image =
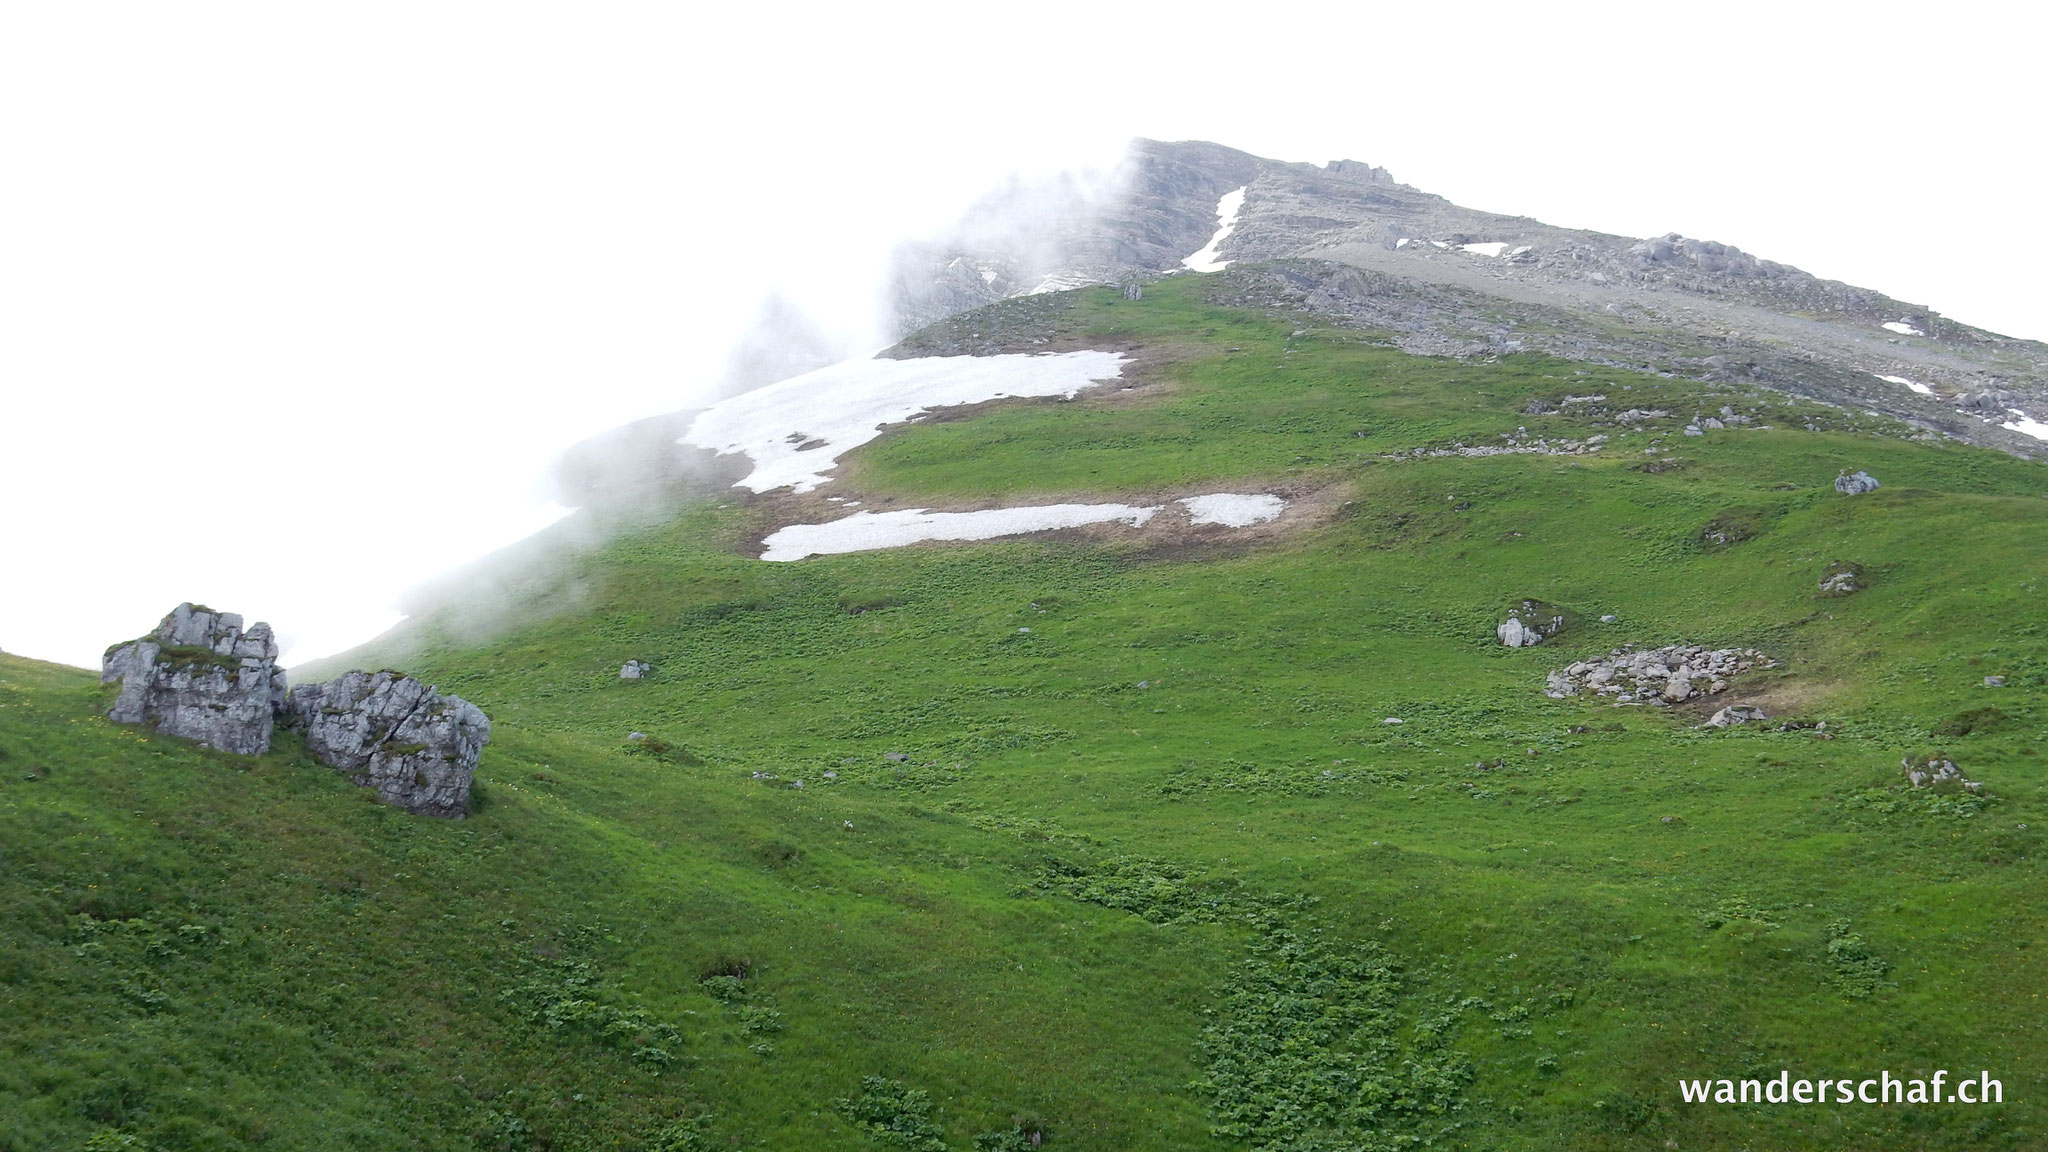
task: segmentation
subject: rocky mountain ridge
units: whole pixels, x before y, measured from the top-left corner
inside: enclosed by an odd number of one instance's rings
[[[2048,442],[2027,431],[2048,417],[2048,345],[1988,333],[1875,291],[1817,277],[1720,242],[1680,236],[1623,237],[1469,209],[1396,181],[1386,170],[1348,160],[1323,166],[1267,160],[1212,143],[1137,141],[1115,183],[1090,191],[1072,180],[1036,189],[1013,187],[978,204],[944,235],[900,248],[890,291],[902,333],[1001,300],[1088,284],[1192,274],[1181,263],[1217,234],[1219,200],[1242,188],[1242,204],[1216,255],[1238,273],[1280,262],[1275,304],[1312,311],[1333,324],[1393,331],[1404,349],[1432,355],[1480,355],[1529,350],[1597,364],[1699,379],[1742,378],[1812,399],[1890,416],[1926,430],[2033,458],[2048,454]]]

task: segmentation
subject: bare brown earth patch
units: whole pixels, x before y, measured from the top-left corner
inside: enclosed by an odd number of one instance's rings
[[[776,492],[744,499],[760,516],[759,526],[743,538],[742,550],[758,556],[765,549],[765,539],[784,526],[832,522],[859,513],[917,509],[929,512],[964,512],[1061,504],[1119,504],[1160,509],[1141,526],[1119,521],[990,538],[1005,540],[1028,539],[1133,546],[1144,555],[1166,559],[1189,559],[1243,551],[1273,544],[1301,530],[1330,522],[1345,505],[1350,490],[1347,484],[1313,484],[1298,480],[1268,482],[1246,479],[1189,487],[1141,490],[1103,490],[1039,493],[998,501],[940,497],[920,498],[829,491],[832,485],[807,494]],[[1179,499],[1222,492],[1277,495],[1287,504],[1275,519],[1245,526],[1193,523],[1191,512]],[[980,541],[929,541],[896,547],[938,548],[971,545]]]

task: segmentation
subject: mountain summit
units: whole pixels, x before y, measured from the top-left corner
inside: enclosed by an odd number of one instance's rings
[[[1194,253],[1209,252],[1202,270],[1261,264],[1251,295],[1316,315],[1323,322],[1384,331],[1405,351],[1454,356],[1538,350],[1565,359],[1707,381],[1743,380],[1834,405],[1886,414],[1928,431],[2026,456],[2048,453],[2048,346],[1976,329],[1876,291],[1822,279],[1724,243],[1669,234],[1648,239],[1617,236],[1469,209],[1398,182],[1385,169],[1350,160],[1319,166],[1270,160],[1212,143],[1138,140],[1114,176],[1094,187],[1073,176],[993,193],[943,234],[899,249],[890,290],[900,330],[907,331],[1002,299],[1098,283],[1189,274]]]

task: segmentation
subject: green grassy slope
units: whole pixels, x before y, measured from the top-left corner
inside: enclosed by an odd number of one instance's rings
[[[1901,439],[1883,422],[1710,386],[1581,370],[1541,358],[1443,362],[1204,303],[1205,281],[1180,279],[1127,303],[1104,291],[1069,296],[1057,334],[1173,350],[1162,395],[1000,406],[971,420],[908,427],[850,458],[842,483],[911,500],[1288,488],[1335,493],[1325,520],[1273,544],[1010,540],[760,564],[738,548],[769,525],[765,502],[704,501],[567,565],[550,616],[479,645],[429,620],[407,641],[409,669],[484,706],[495,722],[471,820],[441,824],[378,807],[289,745],[260,760],[223,756],[105,724],[106,692],[84,673],[0,657],[0,1149],[104,1147],[915,1148],[1014,1147],[1019,1122],[1069,1149],[1301,1148],[2030,1148],[2041,1139],[2048,1058],[2037,1024],[2048,932],[2039,862],[2048,663],[2038,578],[2048,527],[2048,470],[1986,452]],[[1700,715],[1544,697],[1544,671],[1625,642],[1759,646],[1785,662],[1750,683],[1827,731],[1695,730]],[[1998,1107],[1683,1106],[1677,1078],[1774,1075],[1993,1074],[2008,1101]],[[1688,438],[1522,414],[1530,398],[1592,393],[1687,415],[1731,404],[1776,427]],[[1617,435],[1599,456],[1386,459],[1415,446],[1490,442],[1522,425],[1534,436]],[[1505,651],[1491,639],[1499,609],[1522,595],[1567,605],[1588,621],[1543,649]],[[1984,798],[1907,792],[1898,759],[1942,746],[1988,788]],[[1826,600],[1814,585],[1832,559],[1864,564],[1869,590]],[[1852,499],[1828,487],[1839,466],[1868,468],[1887,486]],[[1688,466],[1633,471],[1653,433]],[[1730,546],[1701,541],[1710,522],[1751,534]],[[642,683],[615,678],[627,657],[657,666]]]

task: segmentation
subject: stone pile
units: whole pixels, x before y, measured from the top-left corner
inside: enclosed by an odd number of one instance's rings
[[[419,814],[458,819],[466,814],[471,782],[480,752],[489,737],[489,720],[479,708],[457,697],[441,695],[432,687],[401,673],[352,671],[335,680],[291,689],[283,707],[289,725],[304,729],[307,748],[317,759],[349,775],[355,784],[374,789],[381,801]]]
[[[269,626],[260,621],[244,632],[241,617],[184,602],[165,617],[151,634],[110,648],[103,657],[102,684],[121,681],[121,691],[108,717],[118,723],[139,724],[229,753],[254,756],[268,751],[273,731],[273,712],[285,695],[285,672],[276,666],[278,649]]]
[[[1708,649],[1698,645],[1677,645],[1651,650],[1617,648],[1603,658],[1579,662],[1548,674],[1546,695],[1561,699],[1586,693],[1610,697],[1615,704],[1673,704],[1726,690],[1730,678],[1753,669],[1775,667],[1777,662],[1755,649]]]

